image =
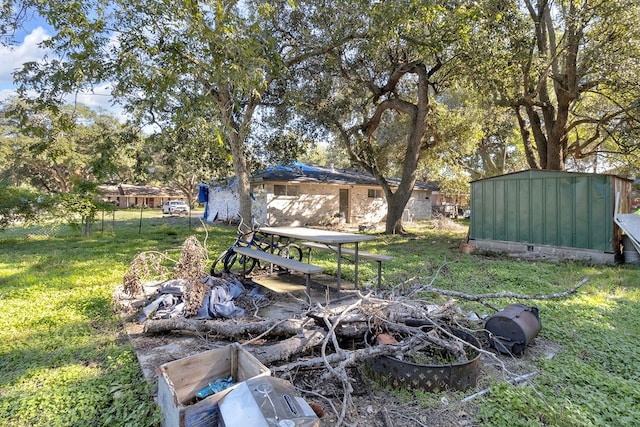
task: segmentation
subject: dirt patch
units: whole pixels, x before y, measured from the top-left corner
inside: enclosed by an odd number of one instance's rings
[[[464,402],[464,398],[484,389],[497,379],[505,380],[537,371],[534,361],[552,357],[560,350],[558,345],[537,337],[527,348],[523,356],[519,357],[481,355],[482,365],[477,387],[463,392],[444,392],[428,393],[412,390],[394,391],[384,387],[369,375],[365,366],[349,367],[348,374],[352,381],[353,391],[347,417],[351,426],[381,427],[448,426],[473,426],[476,413],[477,398]],[[137,323],[139,309],[153,296],[158,284],[145,284],[146,298],[128,299],[121,294],[116,295],[123,322],[131,343],[135,349],[146,380],[155,387],[157,380],[155,369],[164,363],[230,344],[213,335],[201,334],[182,334],[146,335],[143,326]],[[258,303],[249,298],[239,298],[236,303],[245,309],[245,318],[231,321],[253,321],[276,318],[292,318],[304,316],[308,306],[301,291],[305,286],[295,281],[304,279],[294,277],[288,281],[275,280],[281,284],[264,281],[261,290],[266,299]],[[342,408],[343,392],[342,384],[333,378],[326,369],[300,369],[275,375],[288,380],[299,390],[307,401],[320,406],[324,412],[321,426],[336,426]],[[325,302],[327,287],[314,283],[314,302]],[[482,342],[483,348],[490,350],[483,333],[476,333],[476,337]],[[473,328],[481,329],[483,324],[480,320]],[[251,345],[268,344],[266,342]]]

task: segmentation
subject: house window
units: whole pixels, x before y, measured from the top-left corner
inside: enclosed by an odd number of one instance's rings
[[[383,193],[381,189],[368,189],[368,198],[381,198],[383,197]]]
[[[274,195],[277,196],[287,196],[294,197],[299,195],[299,186],[297,185],[274,185]]]

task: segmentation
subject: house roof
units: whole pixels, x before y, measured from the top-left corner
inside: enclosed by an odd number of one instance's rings
[[[348,169],[338,169],[330,167],[315,166],[311,166],[297,162],[292,165],[286,167],[281,165],[270,167],[250,177],[252,182],[275,181],[301,182],[308,183],[322,183],[338,185],[357,185],[380,186],[375,178],[370,174]],[[416,182],[415,188],[434,191],[439,187],[434,183]],[[387,179],[392,186],[399,185],[400,179],[395,178]]]
[[[124,184],[117,185],[102,185],[98,186],[98,191],[104,196],[128,196],[133,197],[137,196],[146,197],[172,197],[181,196],[180,191],[166,187],[147,186]]]

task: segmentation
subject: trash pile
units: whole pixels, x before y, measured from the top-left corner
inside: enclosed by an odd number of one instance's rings
[[[225,278],[217,278],[209,276],[201,280],[203,284],[208,288],[201,305],[195,316],[188,316],[184,297],[188,282],[183,279],[173,279],[166,282],[158,289],[156,298],[142,309],[138,319],[140,325],[148,319],[165,319],[179,317],[190,317],[197,320],[203,320],[221,318],[229,319],[245,316],[245,310],[234,302],[243,294],[255,301],[264,301],[267,297],[262,294],[257,286],[248,291],[242,283],[234,276],[229,276]]]

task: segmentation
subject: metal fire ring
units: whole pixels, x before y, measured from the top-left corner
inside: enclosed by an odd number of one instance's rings
[[[399,388],[422,389],[426,391],[449,389],[464,391],[476,385],[481,366],[479,352],[473,350],[474,357],[466,362],[434,365],[418,364],[411,362],[403,361],[391,356],[383,356],[370,359],[368,365],[373,376],[388,382],[391,387]],[[476,337],[462,330],[452,328],[451,333],[479,349],[481,344]]]

